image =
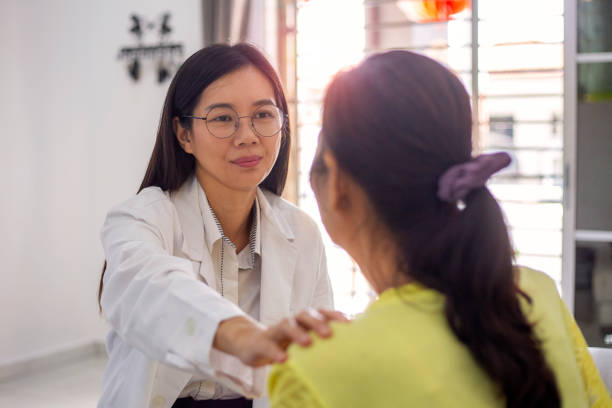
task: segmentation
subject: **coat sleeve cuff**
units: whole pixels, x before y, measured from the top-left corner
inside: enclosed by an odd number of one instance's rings
[[[215,379],[224,385],[248,398],[254,399],[262,396],[264,392],[265,382],[265,368],[253,368],[242,363],[238,358],[213,348],[210,354],[210,363],[214,373]]]

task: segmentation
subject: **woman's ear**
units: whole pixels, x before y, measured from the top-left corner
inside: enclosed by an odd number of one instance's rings
[[[178,117],[173,117],[172,124],[173,130],[178,142],[183,149],[186,153],[193,154],[193,148],[191,140],[191,134],[190,130],[183,127],[180,122]]]
[[[326,150],[323,154],[323,160],[327,169],[327,177],[328,179],[326,184],[327,202],[329,208],[334,211],[344,212],[351,207],[350,186],[351,181],[348,175],[339,165],[336,159],[330,151]]]

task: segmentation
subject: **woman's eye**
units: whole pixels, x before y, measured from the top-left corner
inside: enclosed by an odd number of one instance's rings
[[[233,121],[232,117],[229,115],[219,115],[221,116],[217,116],[211,119],[210,121],[215,122],[228,122]]]
[[[269,112],[261,111],[260,112],[256,112],[255,117],[257,119],[270,118],[274,116]]]

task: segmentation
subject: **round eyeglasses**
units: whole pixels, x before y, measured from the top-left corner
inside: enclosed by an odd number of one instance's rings
[[[234,135],[238,129],[241,118],[250,118],[250,124],[255,133],[264,137],[270,137],[275,135],[282,129],[286,122],[287,118],[287,114],[283,113],[279,108],[273,105],[266,105],[258,107],[251,116],[239,116],[237,112],[232,108],[228,106],[217,106],[210,109],[204,117],[189,115],[181,116],[184,118],[190,118],[204,120],[208,131],[214,136],[218,138],[228,138]]]

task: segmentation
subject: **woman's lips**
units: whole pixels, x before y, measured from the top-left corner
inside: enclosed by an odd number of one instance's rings
[[[238,159],[232,161],[232,163],[237,165],[241,167],[253,167],[259,164],[261,160],[261,157],[257,156],[245,156]]]

